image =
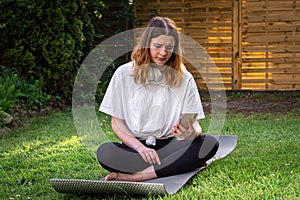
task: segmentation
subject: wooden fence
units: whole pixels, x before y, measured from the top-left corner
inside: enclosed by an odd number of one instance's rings
[[[181,32],[186,35],[197,41],[208,54],[217,67],[215,69],[212,64],[203,64],[203,59],[199,58],[197,51],[183,41],[183,56],[189,60],[198,60],[198,63],[192,65],[187,62],[185,64],[196,80],[199,89],[222,89],[220,85],[224,85],[226,90],[300,90],[300,0],[146,0],[136,0],[135,13],[136,17],[141,21],[141,26],[143,26],[154,16],[158,15],[172,18],[178,25]]]

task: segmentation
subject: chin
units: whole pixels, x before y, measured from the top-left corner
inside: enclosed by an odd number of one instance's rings
[[[159,61],[155,63],[158,65],[163,65],[167,62],[163,62]]]

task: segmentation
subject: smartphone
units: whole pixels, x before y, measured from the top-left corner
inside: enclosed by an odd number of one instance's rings
[[[192,122],[196,121],[197,113],[187,113],[183,114],[180,124],[185,128],[188,128],[188,122],[189,118]]]

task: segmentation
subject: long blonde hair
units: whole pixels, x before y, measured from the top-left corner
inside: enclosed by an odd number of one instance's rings
[[[147,84],[149,75],[149,69],[151,61],[150,48],[151,39],[163,35],[174,36],[175,42],[174,49],[170,58],[165,64],[166,66],[162,72],[164,76],[164,80],[166,85],[170,87],[177,87],[181,84],[183,77],[184,72],[183,71],[184,67],[182,63],[182,56],[181,47],[180,47],[178,30],[174,21],[168,18],[158,17],[154,17],[149,23],[143,33],[138,43],[132,53],[131,58],[134,62],[134,68],[133,73],[134,79],[137,84]]]

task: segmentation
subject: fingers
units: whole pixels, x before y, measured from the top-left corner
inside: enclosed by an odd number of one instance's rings
[[[151,153],[150,151],[150,157],[149,155],[150,163],[151,164],[159,164],[160,165],[161,164],[158,154],[157,155],[156,151],[152,151]]]
[[[179,123],[175,124],[172,129],[173,136],[174,135],[178,137],[187,139],[192,138],[195,134],[195,129],[194,129],[192,120],[188,119],[188,127],[186,128]]]
[[[176,137],[178,135],[179,125],[180,124],[175,124],[172,129],[172,135],[173,133]]]
[[[156,164],[160,165],[161,163],[161,162],[158,155],[155,150],[151,149],[150,150],[140,153],[144,161],[150,163],[152,165]]]

